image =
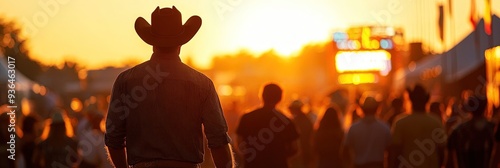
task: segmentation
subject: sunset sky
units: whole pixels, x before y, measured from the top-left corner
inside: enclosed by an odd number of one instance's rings
[[[30,40],[29,45],[33,57],[46,64],[59,64],[65,60],[73,60],[90,69],[119,65],[128,60],[144,61],[150,58],[151,47],[143,42],[135,33],[134,24],[136,18],[141,15],[150,22],[150,15],[156,6],[167,7],[174,5],[182,12],[184,21],[192,15],[199,15],[203,20],[202,27],[195,37],[182,48],[181,57],[191,56],[195,64],[201,67],[208,67],[212,56],[217,54],[232,53],[244,48],[257,53],[273,48],[282,55],[292,55],[305,44],[312,42],[324,42],[330,40],[334,31],[354,25],[380,24],[404,28],[407,41],[423,40],[430,43],[435,50],[442,51],[437,32],[438,3],[448,4],[448,0],[379,0],[375,1],[371,0],[160,0],[139,1],[124,0],[0,0],[0,16],[16,21],[24,29],[24,36]],[[469,21],[471,0],[453,0],[453,17],[455,21],[455,43],[473,30]],[[483,17],[484,0],[476,0],[478,16]],[[500,10],[500,0],[492,0],[493,13],[498,15]],[[453,38],[447,37],[448,47],[453,43]]]

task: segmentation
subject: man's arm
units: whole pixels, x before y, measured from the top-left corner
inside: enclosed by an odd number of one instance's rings
[[[107,147],[108,154],[110,158],[109,158],[112,162],[115,168],[127,168],[128,166],[126,157],[125,148],[118,149],[114,149],[109,147]]]
[[[209,149],[211,150],[211,151],[214,162],[217,168],[234,168],[234,162],[233,153],[232,149],[229,144],[218,147]]]
[[[233,168],[233,161],[232,150],[229,145],[229,143],[231,140],[227,134],[228,128],[222,110],[218,96],[214,87],[210,81],[209,86],[210,89],[207,97],[202,105],[202,120],[205,134],[208,140],[208,145],[212,153],[214,162],[217,168]]]
[[[110,103],[108,111],[106,118],[106,129],[104,141],[107,148],[108,153],[109,157],[113,164],[117,168],[128,168],[127,161],[125,150],[126,124],[126,119],[128,116],[128,109],[119,98],[124,92],[120,81],[122,74],[120,74],[116,80],[114,84],[111,96]]]

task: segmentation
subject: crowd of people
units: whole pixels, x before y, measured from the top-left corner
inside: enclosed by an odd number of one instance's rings
[[[359,100],[357,110],[363,111],[360,116],[355,109],[350,118],[345,116],[350,114],[341,108],[338,102],[332,101],[328,108],[316,118],[304,111],[304,103],[300,100],[293,100],[283,112],[276,107],[282,100],[283,91],[278,84],[267,84],[261,93],[262,107],[242,115],[236,124],[228,124],[236,136],[231,139],[237,166],[248,168],[257,167],[326,168],[345,167],[368,168],[401,167],[409,168],[418,167],[426,168],[443,167],[488,168],[498,164],[499,155],[495,155],[496,145],[500,138],[496,124],[486,117],[487,103],[486,98],[475,95],[469,95],[448,104],[437,102],[429,102],[430,96],[423,86],[418,85],[413,89],[407,91],[408,97],[397,97],[386,103],[369,96]],[[7,159],[6,145],[2,144],[2,158],[0,162],[1,167],[97,167],[101,168],[113,167],[109,160],[105,149],[103,125],[104,114],[96,110],[87,110],[79,117],[70,119],[64,109],[54,109],[50,118],[44,121],[32,116],[23,117],[19,131],[22,137],[18,138],[16,160]],[[6,128],[2,128],[1,141],[8,141],[9,135]],[[9,123],[9,118],[6,112],[0,116],[1,123]],[[405,110],[405,101],[411,102],[411,110]],[[445,105],[449,107],[450,115],[446,115]],[[347,118],[353,121],[346,127]]]
[[[8,144],[1,144],[2,154],[1,152],[0,167],[17,168],[73,167],[88,168],[109,168],[113,167],[107,158],[104,142],[104,132],[102,128],[103,113],[96,110],[89,110],[79,117],[68,117],[67,112],[61,108],[57,108],[51,111],[52,114],[50,118],[43,120],[37,115],[24,116],[20,122],[22,126],[16,129],[16,142],[14,160],[7,157],[12,153],[6,153],[4,149],[9,148]],[[0,115],[2,130],[0,137],[2,142],[7,141],[11,134],[4,129],[9,121],[9,116],[4,113]]]
[[[277,110],[276,106],[281,99],[282,91],[278,85],[271,84],[265,86],[262,94],[263,106],[242,116],[236,129],[237,139],[233,144],[241,158],[238,162],[243,167],[282,167],[305,168],[316,167],[332,168],[336,167],[375,168],[393,167],[414,168],[418,167],[427,168],[449,167],[480,168],[497,167],[500,156],[494,154],[497,149],[496,142],[500,141],[500,133],[496,129],[497,125],[484,115],[487,110],[487,101],[484,96],[471,94],[467,94],[460,100],[446,104],[439,102],[430,102],[430,95],[423,86],[419,85],[406,92],[408,96],[397,97],[391,100],[389,106],[385,107],[385,103],[375,97],[366,96],[359,101],[357,110],[363,111],[361,115],[355,111],[350,114],[341,108],[342,104],[332,101],[330,106],[316,120],[303,111],[304,104],[299,100],[295,100],[290,103],[287,110],[291,114],[290,119],[284,116],[284,112]],[[444,108],[445,104],[451,112],[448,116]],[[351,119],[353,124],[344,125],[347,119]],[[409,108],[405,108],[405,104],[411,104]]]

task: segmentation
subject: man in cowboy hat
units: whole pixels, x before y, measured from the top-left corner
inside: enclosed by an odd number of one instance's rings
[[[217,167],[233,167],[232,152],[229,146],[230,139],[227,133],[227,126],[214,85],[208,77],[182,63],[179,57],[181,45],[185,44],[194,36],[201,26],[201,18],[197,16],[192,16],[182,25],[181,13],[174,7],[161,9],[157,7],[151,17],[151,26],[144,18],[140,17],[135,21],[135,29],[141,39],[153,46],[153,53],[151,59],[121,73],[117,78],[114,84],[106,122],[105,144],[108,148],[110,157],[115,167],[199,167],[204,157],[203,130],[208,140],[208,144]]]

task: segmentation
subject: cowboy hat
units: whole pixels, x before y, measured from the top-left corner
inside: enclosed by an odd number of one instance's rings
[[[182,19],[181,14],[174,5],[172,8],[161,8],[157,7],[151,15],[151,25],[142,17],[138,17],[135,22],[135,29],[140,38],[148,44],[155,46],[162,47],[171,47],[185,44],[195,35],[201,26],[202,22],[200,16],[191,16],[182,26]]]

